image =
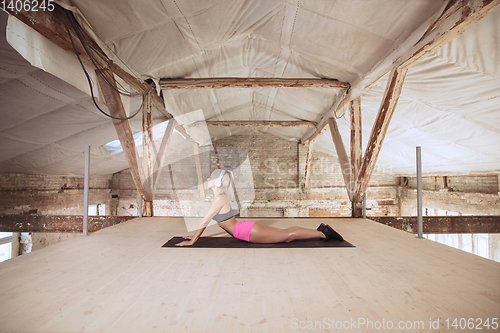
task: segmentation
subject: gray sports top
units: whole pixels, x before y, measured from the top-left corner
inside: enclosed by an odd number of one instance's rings
[[[227,220],[239,214],[239,211],[237,210],[232,209],[228,212],[223,214],[217,214],[212,218],[218,223],[219,223]]]

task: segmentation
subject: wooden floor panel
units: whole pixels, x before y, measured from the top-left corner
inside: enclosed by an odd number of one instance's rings
[[[342,331],[381,332],[375,325],[390,322],[394,325],[423,322],[424,327],[398,330],[402,332],[443,332],[456,330],[446,326],[446,319],[479,318],[491,320],[500,316],[500,264],[426,239],[416,239],[413,235],[369,220],[359,219],[256,219],[261,223],[282,228],[295,225],[314,227],[323,222],[333,225],[356,248],[276,249],[222,249],[160,248],[170,237],[187,234],[182,218],[157,218],[134,219],[97,232],[87,237],[79,237],[0,263],[0,332],[284,332],[313,331],[327,331],[332,320],[344,322]],[[217,226],[210,226],[205,235],[225,236]],[[432,330],[429,321],[440,318],[440,328]],[[368,324],[358,325],[364,321],[372,321],[372,328]],[[482,332],[499,331],[483,327]]]

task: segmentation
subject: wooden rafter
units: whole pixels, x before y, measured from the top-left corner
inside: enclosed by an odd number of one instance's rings
[[[329,126],[331,133],[332,138],[334,142],[337,154],[341,168],[341,170],[349,197],[352,202],[351,172],[350,161],[344,146],[335,118],[330,118],[329,122]]]
[[[73,15],[71,12],[67,11],[55,3],[55,11],[24,11],[16,12],[9,9],[5,8],[7,12],[21,21],[61,48],[76,56],[70,38],[64,25],[61,21],[61,16],[70,31],[74,43],[78,53],[83,62],[94,69],[96,68],[89,57],[76,34],[73,30],[69,15]],[[133,76],[113,62],[108,58],[96,42],[82,29],[83,41],[98,54],[96,58],[100,66],[109,69],[133,88],[140,93],[143,93],[150,90],[150,85]],[[152,95],[154,105],[168,118],[172,118],[172,115],[166,111],[163,100],[156,94]]]
[[[191,126],[202,126],[206,125],[208,127],[315,127],[316,125],[315,123],[307,121],[200,121],[192,124]]]
[[[347,89],[350,87],[349,83],[343,82],[333,79],[314,79],[292,78],[246,78],[223,77],[219,78],[190,78],[168,79],[160,79],[160,85],[161,89],[209,89],[232,88],[316,88],[324,88]]]
[[[137,157],[137,153],[132,131],[127,120],[123,120],[111,119],[114,125],[126,159],[135,185],[142,199],[149,201],[153,200],[151,192],[145,191],[141,179],[141,172],[139,168],[139,163]],[[97,75],[100,88],[103,94],[104,99],[109,111],[112,116],[126,119],[127,115],[123,106],[120,95],[117,90],[116,82],[112,72],[108,70],[103,70],[102,73],[106,76],[107,80],[106,81],[99,75]]]
[[[351,201],[357,202],[361,202],[365,193],[372,173],[374,169],[379,154],[393,114],[399,98],[407,71],[407,69],[396,69],[391,71],[382,102],[372,129],[369,141],[366,148],[361,167],[358,174],[353,197]]]

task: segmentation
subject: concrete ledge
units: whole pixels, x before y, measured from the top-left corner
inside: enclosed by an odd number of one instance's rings
[[[67,215],[52,215],[48,216],[30,215],[0,215],[0,232],[83,232],[83,216]],[[135,218],[134,216],[88,216],[88,232],[94,232],[113,225]]]
[[[500,233],[500,216],[423,216],[423,233]],[[411,217],[368,217],[369,219],[398,229],[413,233],[417,233],[417,217],[413,216]]]

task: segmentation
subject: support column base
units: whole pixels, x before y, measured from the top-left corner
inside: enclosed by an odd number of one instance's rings
[[[359,218],[363,217],[363,202],[353,202],[355,201],[351,202],[352,206],[352,217]]]
[[[153,201],[147,201],[143,199],[141,199],[142,201],[142,216],[145,217],[152,217],[153,215]]]

